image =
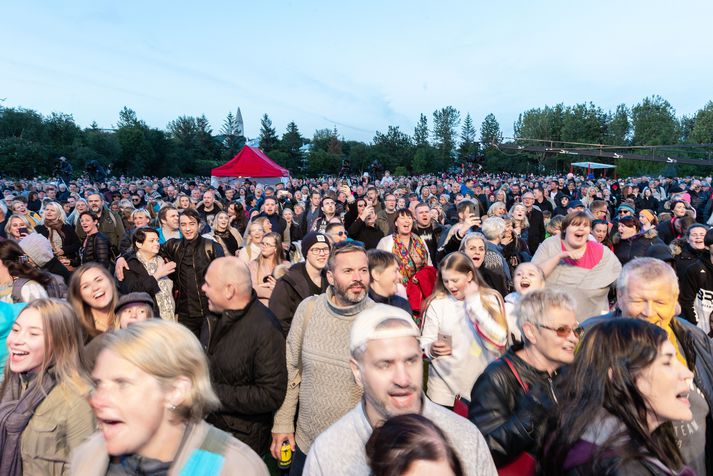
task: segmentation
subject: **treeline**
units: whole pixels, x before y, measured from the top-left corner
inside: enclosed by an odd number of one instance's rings
[[[77,175],[82,173],[87,165],[94,162],[111,168],[112,173],[134,176],[208,175],[210,169],[233,157],[246,142],[237,115],[229,114],[216,132],[205,117],[182,116],[170,122],[164,130],[150,127],[129,108],[124,108],[115,127],[110,130],[99,129],[96,124],[84,129],[79,127],[70,114],[55,113],[45,116],[32,110],[0,107],[0,171],[5,176],[26,177],[51,174],[58,156],[65,156],[70,160]],[[413,131],[403,131],[397,126],[388,126],[385,131],[377,131],[370,143],[346,139],[336,128],[316,130],[311,137],[303,136],[295,122],[290,122],[280,135],[267,114],[261,118],[259,145],[272,159],[291,170],[293,174],[313,176],[338,173],[347,160],[353,173],[371,170],[376,166],[400,175],[445,171],[466,164],[481,164],[486,171],[529,172],[566,169],[568,162],[557,156],[545,156],[529,153],[507,153],[492,145],[503,141],[500,125],[493,114],[487,114],[478,127],[467,112],[464,117],[455,107],[449,106],[434,111],[430,116],[421,114]],[[521,139],[627,146],[649,146],[683,144],[713,144],[713,101],[691,116],[677,117],[674,109],[665,99],[653,95],[630,107],[622,104],[610,112],[590,103],[568,106],[561,104],[527,110],[520,115],[514,125],[515,136]],[[661,172],[663,164],[629,160],[618,160],[619,175]],[[701,157],[701,149],[677,149],[675,154],[680,157]],[[701,169],[680,167],[679,173],[702,173]]]

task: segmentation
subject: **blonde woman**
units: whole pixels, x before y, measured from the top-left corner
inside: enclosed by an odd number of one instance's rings
[[[502,298],[498,292],[489,288],[479,275],[471,259],[462,252],[453,252],[442,261],[433,293],[427,302],[421,341],[422,350],[431,359],[430,364],[427,395],[432,401],[446,407],[453,407],[458,398],[469,399],[471,390],[478,376],[484,371],[488,364],[502,355],[508,343],[509,332]]]
[[[505,202],[501,201],[495,201],[489,208],[487,213],[488,217],[499,217],[503,215],[507,214],[507,208]]]
[[[273,274],[277,265],[290,265],[284,258],[284,251],[282,247],[282,241],[279,233],[269,233],[264,235],[260,243],[261,252],[258,258],[249,262],[248,267],[250,271],[253,289],[255,290],[260,301],[267,306],[276,283],[276,279]]]
[[[36,300],[26,306],[15,321],[7,338],[9,358],[0,392],[0,472],[7,476],[34,475],[59,475],[68,473],[70,454],[95,430],[94,418],[86,399],[90,390],[84,378],[82,328],[71,308],[66,302],[47,298]]]
[[[55,256],[66,266],[72,264],[78,264],[78,255],[81,243],[73,227],[67,223],[67,218],[64,210],[62,206],[56,202],[51,202],[46,204],[42,213],[42,223],[35,228],[36,232],[46,237],[50,241]]]
[[[224,211],[220,211],[215,214],[211,227],[211,232],[202,236],[214,240],[222,246],[226,256],[236,256],[239,249],[243,247],[243,239],[238,230],[230,225],[230,217],[228,213]]]
[[[72,306],[83,329],[86,342],[114,327],[116,317],[114,312],[119,294],[113,278],[104,267],[96,263],[90,263],[80,267],[75,271],[69,284],[68,295],[68,301]]]
[[[104,344],[91,375],[95,386],[90,402],[101,429],[74,452],[71,463],[71,474],[81,476],[105,476],[119,474],[197,474],[265,476],[269,474],[264,463],[249,447],[232,436],[206,423],[204,419],[211,410],[217,409],[220,403],[211,385],[206,357],[198,340],[188,329],[177,323],[154,319],[134,324],[106,335]]]
[[[244,247],[238,251],[238,257],[245,262],[248,263],[258,258],[261,252],[260,243],[265,234],[263,224],[257,220],[248,225],[247,230],[247,234]]]

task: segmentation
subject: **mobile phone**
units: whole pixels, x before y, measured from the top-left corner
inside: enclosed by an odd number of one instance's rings
[[[452,335],[439,332],[438,335],[438,341],[446,344],[450,347],[452,347]]]
[[[265,276],[262,281],[263,283],[267,283],[269,280],[270,276],[268,275],[269,276]]]
[[[27,227],[22,227],[19,229],[19,233],[22,235],[28,235],[29,233],[29,231]]]

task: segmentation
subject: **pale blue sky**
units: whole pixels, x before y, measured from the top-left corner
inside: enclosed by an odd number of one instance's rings
[[[420,113],[428,114],[447,104],[472,115],[477,128],[487,113],[494,112],[506,135],[512,135],[512,124],[520,112],[532,107],[590,101],[608,110],[620,103],[633,104],[654,93],[668,99],[679,115],[694,113],[713,97],[713,46],[711,28],[713,1],[500,1],[283,1],[181,2],[25,1],[0,3],[0,97],[6,107],[22,106],[44,113],[69,112],[83,128],[95,120],[101,127],[113,127],[124,104],[134,109],[149,125],[161,128],[180,115],[206,115],[217,132],[228,112],[241,108],[248,137],[258,135],[260,115],[268,112],[280,135],[289,121],[295,120],[303,134],[311,137],[315,129],[337,127],[345,138],[370,141],[376,131],[395,124],[411,135]]]

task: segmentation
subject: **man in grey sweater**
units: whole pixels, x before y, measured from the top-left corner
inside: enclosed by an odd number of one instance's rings
[[[308,455],[303,474],[308,476],[333,475],[368,476],[371,472],[366,459],[365,445],[373,429],[392,416],[414,413],[420,414],[433,422],[443,431],[463,466],[466,476],[497,476],[497,471],[484,438],[475,425],[464,418],[430,401],[422,392],[423,370],[420,347],[418,342],[419,332],[411,317],[403,310],[383,304],[377,304],[359,315],[352,325],[350,341],[351,358],[350,365],[355,379],[364,391],[363,399],[352,410],[321,434],[312,445]]]
[[[362,390],[354,381],[349,365],[350,356],[349,347],[350,331],[352,323],[358,314],[375,303],[368,297],[369,273],[366,251],[361,247],[349,244],[333,248],[326,267],[329,286],[326,293],[305,299],[297,308],[287,339],[286,356],[288,375],[288,386],[285,400],[274,418],[271,452],[275,458],[279,458],[281,445],[287,440],[295,452],[290,470],[290,476],[300,475],[307,453],[316,437],[350,410],[361,398]],[[297,421],[295,430],[295,417],[297,413]]]

